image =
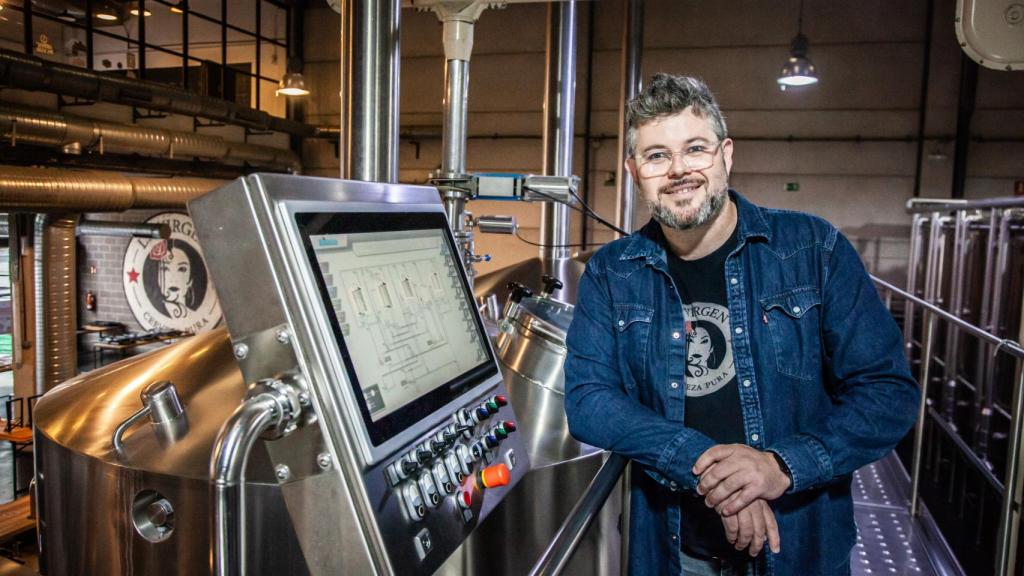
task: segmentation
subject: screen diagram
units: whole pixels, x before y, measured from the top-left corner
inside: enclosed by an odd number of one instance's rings
[[[310,236],[333,310],[336,315],[372,420],[377,420],[488,361],[488,355],[456,265],[441,230],[420,230]]]

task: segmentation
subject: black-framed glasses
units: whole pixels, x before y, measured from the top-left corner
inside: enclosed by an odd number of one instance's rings
[[[677,151],[666,149],[651,149],[636,157],[638,175],[645,178],[661,177],[669,173],[675,157],[680,155],[688,171],[703,171],[714,165],[714,159],[723,141],[720,141],[713,145],[705,144],[692,144],[684,149]]]

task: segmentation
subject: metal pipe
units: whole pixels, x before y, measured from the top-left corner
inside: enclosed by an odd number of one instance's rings
[[[76,241],[75,231],[78,216],[67,214],[39,215],[36,219],[34,261],[35,285],[35,381],[37,394],[45,393],[58,384],[75,376],[78,372],[77,359],[77,339],[75,329],[77,324]]]
[[[88,236],[93,235],[97,236],[164,239],[170,238],[171,232],[170,227],[167,223],[157,224],[113,222],[106,221],[79,221],[76,231],[77,236]]]
[[[575,83],[576,79],[577,10],[575,0],[548,4],[547,69],[545,89],[545,120],[543,136],[545,154],[543,170],[546,175],[571,176],[573,167]],[[545,260],[557,260],[568,259],[571,255],[569,244],[570,215],[568,206],[560,203],[543,202],[541,213],[540,242],[544,247],[540,248],[540,257]]]
[[[917,274],[921,258],[923,225],[927,217],[916,213],[912,218],[911,235],[908,262],[908,273],[907,286],[910,293],[917,293]],[[908,362],[912,361],[913,353],[914,311],[912,300],[908,300],[905,305],[904,322],[904,350]]]
[[[877,277],[871,276],[872,280],[878,285],[908,300],[912,300],[925,311],[943,320],[953,323],[966,333],[998,346],[1001,351],[1020,359],[1024,359],[1024,348],[1012,341],[1003,340],[962,319],[952,315],[944,310],[897,287]]]
[[[342,122],[345,140],[342,175],[355,180],[377,182],[397,182],[398,171],[397,158],[399,115],[398,107],[400,38],[399,28],[400,14],[400,0],[349,0],[343,8],[343,40],[342,76],[343,82]]]
[[[960,316],[962,312],[963,289],[965,269],[967,230],[967,214],[963,211],[957,211],[955,218],[955,223],[953,245],[953,257],[949,309],[953,315]],[[945,384],[941,392],[942,414],[949,422],[954,422],[954,413],[956,405],[957,373],[959,366],[959,332],[955,325],[947,324],[946,331],[943,378]]]
[[[907,201],[906,208],[908,213],[948,212],[952,211],[963,210],[1014,208],[1024,208],[1024,198],[1018,197],[1003,197],[990,199],[963,201],[940,199],[925,199],[913,198]]]
[[[126,175],[110,172],[53,168],[31,168],[0,165],[0,204],[10,210],[45,212],[66,211],[87,212],[122,211],[134,208],[181,208],[189,200],[224,184],[224,181],[192,178],[158,178]]]
[[[1017,361],[1018,382],[1015,388],[1009,442],[1008,461],[1006,467],[1006,478],[1001,509],[997,545],[996,574],[1003,576],[1016,573],[1016,560],[1021,506],[1024,505],[1022,498],[1024,478],[1021,468],[1021,435],[1024,431],[1024,367],[1024,362]],[[1024,324],[1022,324],[1022,333],[1020,337],[1024,342]]]
[[[991,308],[989,312],[989,328],[991,333],[998,336],[1000,331],[999,321],[1003,313],[1002,302],[1005,296],[1005,280],[1008,268],[1011,248],[1011,241],[1009,229],[1009,222],[1013,214],[1012,210],[1003,210],[1000,220],[999,233],[997,244],[997,262],[993,273]],[[985,376],[981,383],[983,387],[982,396],[983,400],[978,429],[977,445],[982,456],[987,459],[987,455],[989,440],[992,430],[992,414],[995,403],[995,375],[996,363],[993,358],[985,357],[984,362],[986,366]]]
[[[259,166],[297,170],[301,167],[298,156],[290,150],[237,142],[229,142],[218,136],[168,130],[159,128],[89,119],[58,111],[6,105],[0,110],[0,137],[14,145],[23,141],[33,144],[60,147],[75,145],[105,153],[144,154],[172,158],[191,157],[206,158],[229,162],[245,162]]]
[[[616,163],[618,191],[618,200],[616,214],[616,225],[627,232],[632,232],[635,209],[635,199],[634,182],[625,169],[623,161],[628,154],[626,116],[626,103],[639,93],[642,81],[641,73],[643,42],[643,20],[644,4],[642,0],[627,0],[624,9],[621,74],[619,108],[619,156]]]
[[[442,157],[441,172],[448,174],[460,174],[465,173],[467,124],[469,65],[469,61],[461,59],[447,59],[445,69],[445,93],[443,103]]]
[[[269,393],[263,393],[249,399],[239,406],[219,431],[215,444],[210,473],[213,485],[214,531],[213,557],[216,576],[241,576],[245,574],[245,537],[246,530],[245,513],[244,474],[249,454],[256,441],[263,432],[279,423],[283,415],[277,399]]]
[[[589,528],[598,515],[608,497],[614,489],[628,462],[628,458],[616,453],[611,453],[561,526],[554,538],[530,572],[530,576],[557,576],[565,569]]]
[[[921,388],[921,397],[918,410],[918,415],[916,423],[912,457],[910,507],[911,516],[917,516],[920,512],[918,503],[919,497],[923,441],[925,422],[925,417],[928,401],[927,397],[930,377],[930,361],[934,338],[934,315],[929,312],[921,312],[925,322],[924,327],[925,332],[923,348],[920,384]]]
[[[991,295],[998,239],[999,211],[992,209],[989,215],[989,226],[986,238],[986,249],[981,304],[978,324],[984,330],[990,333],[994,331],[990,323],[991,301]],[[979,454],[985,457],[983,450],[985,444],[981,442],[980,425],[980,420],[985,417],[984,380],[990,360],[988,353],[988,345],[983,341],[978,341],[975,374],[975,380],[978,384],[978,389],[974,395],[974,412],[979,421],[978,425],[974,426],[974,436],[973,441],[975,449]]]
[[[100,73],[74,66],[58,63],[0,48],[0,85],[16,87],[25,90],[42,91],[94,100],[142,107],[147,109],[205,118],[261,130],[272,130],[304,137],[315,136],[315,128],[306,124],[272,116],[265,112],[244,107],[229,101],[200,96],[165,84]]]

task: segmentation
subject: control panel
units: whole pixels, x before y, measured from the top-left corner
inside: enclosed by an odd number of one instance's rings
[[[377,468],[378,480],[367,478],[367,484],[387,487],[379,495],[379,519],[391,528],[383,535],[389,540],[392,553],[428,572],[438,567],[529,468],[524,445],[504,390],[500,390],[454,410],[447,418]]]

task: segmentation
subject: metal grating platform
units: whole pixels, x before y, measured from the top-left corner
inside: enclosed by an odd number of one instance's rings
[[[961,576],[963,572],[934,523],[927,509],[923,509],[919,518],[912,518],[909,512],[909,478],[894,454],[861,469],[854,474],[853,489],[856,522],[858,530],[857,543],[851,555],[851,571],[854,576],[896,575],[929,576]]]

